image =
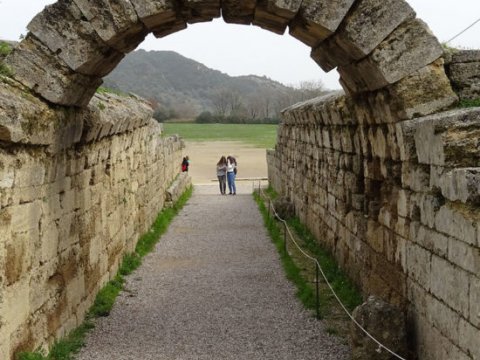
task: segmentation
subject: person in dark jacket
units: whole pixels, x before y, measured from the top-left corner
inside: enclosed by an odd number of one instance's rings
[[[184,156],[182,162],[181,166],[182,168],[182,172],[188,172],[189,166],[189,158],[188,156]]]

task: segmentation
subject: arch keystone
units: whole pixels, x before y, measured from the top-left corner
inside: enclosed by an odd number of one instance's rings
[[[298,13],[290,27],[289,33],[296,38],[311,47],[315,47],[322,41],[335,32],[342,21],[353,4],[355,0],[304,0],[301,5],[300,9]]]
[[[255,9],[257,2],[256,0],[247,0],[243,1],[233,0],[222,0],[222,14],[223,18],[226,23],[245,24],[251,24],[253,20]]]
[[[180,0],[181,6],[181,12],[182,16],[187,22],[191,24],[201,22],[205,22],[213,20],[213,18],[217,18],[220,17],[220,8],[221,10],[220,0]]]
[[[48,6],[31,21],[27,27],[34,36],[44,44],[73,70],[85,75],[90,75],[103,76],[111,72],[124,56],[124,54],[112,48],[104,43],[100,38],[77,6],[73,2],[66,0],[61,0],[52,5]]]

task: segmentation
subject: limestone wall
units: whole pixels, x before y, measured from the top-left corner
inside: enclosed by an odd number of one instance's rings
[[[166,189],[178,174],[183,142],[177,138],[162,138],[160,126],[151,119],[152,110],[139,99],[110,95],[97,95],[84,111],[52,107],[34,97],[24,88],[10,80],[2,78],[0,82],[0,346],[0,359],[11,359],[18,350],[31,350],[45,346],[81,323],[97,292],[115,274],[123,253],[133,250],[139,236],[149,228],[157,214],[164,206]]]
[[[446,69],[453,87],[461,99],[469,100],[480,99],[480,50],[464,50],[460,51],[456,50],[446,56]]]
[[[480,139],[480,109],[456,110],[402,121],[392,118],[390,106],[367,98],[352,100],[338,93],[296,105],[284,111],[275,151],[268,151],[269,181],[277,191],[288,196],[294,204],[296,213],[315,235],[318,240],[328,248],[359,286],[364,294],[375,294],[407,310],[411,348],[423,360],[480,359]]]

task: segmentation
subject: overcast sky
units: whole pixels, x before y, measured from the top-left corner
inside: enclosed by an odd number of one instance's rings
[[[149,36],[139,47],[148,50],[173,50],[187,57],[198,61],[211,68],[216,69],[234,76],[252,74],[263,75],[286,84],[297,84],[301,81],[310,80],[321,80],[328,88],[339,88],[337,71],[326,74],[310,59],[310,48],[288,35],[280,36],[253,26],[246,26],[227,24],[218,19],[212,22],[195,24],[184,30],[161,39]],[[433,32],[443,43],[480,18],[480,0],[407,0],[421,18],[429,25]],[[55,0],[0,0],[0,39],[18,40],[21,34],[26,34],[26,26],[36,13],[40,12],[44,6],[55,2]],[[452,42],[451,46],[480,49],[480,22]]]

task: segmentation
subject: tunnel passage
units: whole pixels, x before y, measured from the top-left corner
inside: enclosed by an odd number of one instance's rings
[[[296,0],[292,1],[268,0],[255,1],[223,0],[62,0],[48,6],[29,23],[27,36],[7,59],[16,79],[50,102],[56,104],[82,107],[86,106],[105,76],[150,33],[160,38],[185,28],[190,24],[207,21],[220,16],[228,23],[255,25],[278,34],[283,34],[287,28],[290,34],[312,48],[311,56],[325,72],[337,68],[341,76],[340,83],[349,95],[376,94],[382,89],[387,89],[387,99],[383,94],[381,100],[388,103],[395,100],[399,117],[409,117],[418,112],[433,111],[451,101],[451,92],[443,68],[434,62],[442,57],[442,47],[423,22],[415,17],[413,9],[403,0]],[[407,99],[408,89],[424,89],[427,82],[430,93],[416,99]]]
[[[393,223],[390,214],[401,220],[407,209],[395,209],[393,204],[400,204],[405,191],[398,182],[401,160],[413,168],[407,172],[413,182],[419,177],[422,186],[427,165],[407,162],[416,151],[409,119],[436,113],[458,101],[444,70],[442,46],[404,0],[265,0],[261,1],[249,0],[60,0],[36,16],[28,26],[29,34],[6,59],[15,79],[51,104],[82,108],[68,118],[71,123],[84,110],[102,118],[108,112],[88,109],[99,99],[90,100],[105,76],[150,33],[161,38],[197,22],[208,21],[220,16],[228,23],[254,25],[279,34],[286,31],[312,48],[311,57],[327,72],[337,67],[341,77],[340,82],[348,96],[340,95],[295,106],[287,111],[276,155],[271,155],[274,174],[279,168],[296,181],[290,183],[279,175],[269,180],[285,188],[296,204],[304,204],[306,221],[318,223],[319,217],[306,219],[321,213],[322,206],[340,211],[330,225],[337,230],[327,234],[335,247],[345,228],[335,226],[337,217],[346,222],[350,220],[359,233],[375,233],[370,239],[380,238],[383,228],[375,223],[378,218]],[[143,214],[145,202],[155,202],[155,211],[160,205],[159,199],[136,198],[124,189],[127,185],[136,189],[138,184],[125,176],[124,152],[140,153],[130,143],[152,154],[159,170],[168,168],[168,180],[174,176],[173,162],[156,155],[158,138],[148,138],[147,128],[139,127],[138,133],[123,134],[120,141],[113,137],[110,124],[95,131],[111,139],[112,151],[101,151],[99,156],[89,156],[90,148],[86,146],[85,156],[95,169],[87,168],[88,176],[79,175],[78,186],[90,191],[88,179],[107,178],[120,178],[116,200],[120,209],[133,203]],[[38,321],[39,327],[46,322],[40,336],[33,336],[28,325],[33,317],[27,312],[18,311],[17,322],[11,321],[11,339],[2,346],[12,353],[24,346],[29,349],[50,342],[80,321],[98,283],[108,278],[108,269],[116,267],[114,262],[98,268],[85,282],[92,286],[82,289],[82,281],[72,282],[76,298],[70,301],[68,310],[52,301],[52,317]],[[390,293],[390,299],[401,304],[405,301],[404,279],[386,269],[383,255],[376,256],[378,261],[367,263],[376,270],[392,277],[391,285],[400,278],[401,291]],[[430,346],[429,330],[444,324],[443,317],[432,316],[432,322],[421,322],[426,352],[435,357],[435,346]],[[456,310],[456,299],[439,282],[434,285],[449,305],[444,307],[431,300],[431,313],[438,307],[446,314],[449,308]],[[318,197],[303,196],[315,186],[321,168],[327,168],[328,177],[321,179],[327,185],[336,187],[326,196],[317,187]],[[46,103],[36,100],[41,111],[31,106],[23,107],[35,113],[27,118],[38,122],[38,113],[52,113]],[[418,278],[424,275],[421,257],[432,257],[415,244],[411,253],[419,257]],[[108,154],[118,155],[118,176],[113,176],[115,168],[96,159],[108,158]],[[149,176],[150,166],[135,172],[141,185]],[[116,260],[124,249],[120,243],[107,249]],[[336,246],[345,265],[356,260],[347,258],[348,249]],[[118,223],[127,222],[120,216],[129,211],[119,210],[109,215]],[[371,276],[366,290],[375,292],[380,282]],[[69,191],[70,198],[83,200],[83,192],[74,188]],[[426,201],[425,209],[413,209],[412,220],[418,223],[418,212],[430,210]],[[302,165],[309,181],[298,181],[298,170]],[[339,203],[333,195],[342,194],[342,185],[346,190],[345,201]],[[417,291],[407,301],[424,303]],[[24,136],[8,139],[21,147]],[[463,326],[473,328],[479,324],[476,318]],[[112,190],[97,191],[91,197],[100,197]],[[85,162],[73,158],[71,169]],[[12,281],[21,275],[15,268],[10,277]],[[25,173],[29,174],[31,157],[27,157]],[[428,193],[425,197],[433,203],[437,195]],[[76,308],[71,302],[81,298],[81,307]],[[65,124],[63,111],[55,120]],[[457,307],[462,311],[470,311],[463,302]],[[439,130],[428,128],[425,133],[437,134]],[[12,258],[22,251],[12,247]],[[450,209],[437,204],[447,216]],[[39,140],[28,138],[31,144],[42,144]],[[353,209],[355,217],[342,217]],[[403,227],[406,239],[410,236],[407,227]],[[307,155],[317,163],[306,163]],[[76,155],[68,144],[67,153]],[[469,288],[479,288],[477,280]],[[17,97],[26,101],[21,90]],[[437,355],[436,359],[456,358]],[[29,127],[12,134],[23,134]],[[475,292],[470,303],[477,303]],[[92,240],[96,234],[84,233]],[[112,123],[117,123],[118,116],[114,114]],[[436,119],[427,121],[433,128]],[[160,193],[156,189],[143,194]],[[53,196],[45,201],[57,202]],[[178,148],[171,157],[179,156]],[[364,274],[358,267],[357,276]],[[19,119],[13,113],[9,119]],[[93,152],[99,152],[94,142]],[[166,184],[151,184],[161,188]],[[27,301],[29,296],[17,296]],[[113,100],[100,99],[107,104]],[[106,205],[98,211],[109,210]],[[477,332],[464,330],[469,335]]]

